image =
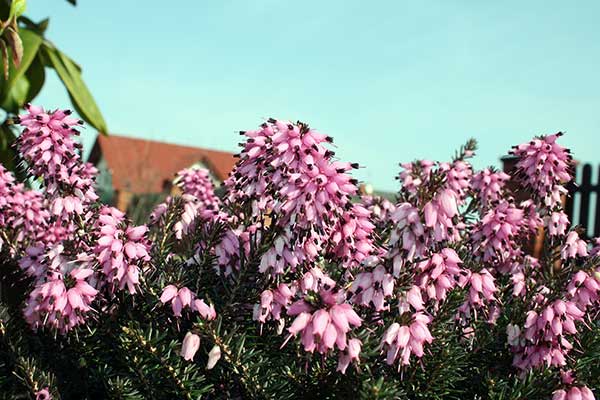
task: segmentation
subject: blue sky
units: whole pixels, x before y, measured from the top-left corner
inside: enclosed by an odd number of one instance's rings
[[[527,140],[534,135],[566,131],[563,143],[572,148],[577,159],[600,163],[600,1],[439,1],[279,0],[178,0],[80,0],[76,8],[61,0],[28,0],[28,13],[34,20],[50,16],[49,39],[83,66],[85,79],[96,98],[112,132],[134,136],[237,152],[238,131],[252,129],[269,117],[304,121],[335,138],[337,156],[366,166],[356,175],[380,189],[394,190],[398,163],[418,158],[447,159],[468,137],[477,137],[480,147],[475,166],[498,165],[498,158],[513,145]],[[70,106],[69,99],[54,76],[35,102],[50,107]],[[92,144],[95,132],[88,128],[83,138],[85,145]]]

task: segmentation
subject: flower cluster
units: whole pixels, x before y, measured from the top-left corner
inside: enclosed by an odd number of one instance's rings
[[[525,341],[525,346],[520,347],[515,355],[514,364],[521,369],[528,369],[538,367],[545,364],[560,367],[566,365],[566,354],[574,347],[568,340],[568,336],[577,334],[576,322],[583,320],[584,312],[571,301],[565,301],[558,299],[545,307],[540,312],[532,311],[528,312],[523,334]]]
[[[25,190],[23,183],[16,183],[14,176],[0,164],[0,227],[5,233],[4,237],[0,236],[0,251],[4,245],[9,246],[8,250],[14,255],[20,252],[31,243],[40,240],[48,241],[48,228],[51,213],[47,208],[42,193],[34,190]]]
[[[45,190],[52,196],[58,196],[53,205],[53,213],[57,215],[75,212],[79,214],[83,214],[83,203],[95,202],[98,198],[93,188],[95,168],[88,164],[83,163],[78,152],[81,146],[74,139],[79,133],[75,127],[82,125],[82,121],[70,116],[71,112],[67,110],[46,111],[41,107],[28,105],[28,113],[20,116],[17,121],[25,128],[17,140],[18,151],[27,164],[32,175],[43,178],[45,185]]]
[[[176,238],[179,240],[188,235],[196,228],[198,220],[205,221],[227,218],[219,213],[220,201],[214,192],[213,182],[208,170],[198,167],[193,167],[179,171],[174,181],[177,187],[181,190],[182,194],[177,203],[173,197],[169,197],[162,203],[156,206],[151,215],[151,221],[154,223],[160,222],[167,212],[170,207],[178,208],[178,217],[172,228],[175,233]]]
[[[501,200],[504,196],[506,182],[510,179],[509,175],[503,172],[498,172],[488,168],[485,168],[472,176],[471,184],[473,189],[477,194],[477,196],[481,202],[481,207],[486,207]]]
[[[282,311],[288,308],[291,304],[292,299],[295,293],[296,288],[294,286],[291,288],[287,285],[282,283],[273,290],[268,289],[262,292],[260,298],[260,303],[255,305],[254,310],[253,319],[265,323],[269,319],[280,320]]]
[[[348,303],[339,303],[339,293],[329,292],[322,292],[318,294],[323,301],[325,307],[317,309],[303,299],[295,302],[288,308],[287,314],[296,318],[287,330],[292,335],[301,334],[301,341],[305,351],[310,352],[316,351],[323,354],[327,353],[336,346],[340,351],[344,351],[348,345],[347,333],[350,331],[352,326],[357,327],[361,325],[362,320],[356,313]]]
[[[524,216],[523,210],[517,207],[509,201],[505,200],[500,200],[497,205],[486,212],[482,219],[474,228],[472,237],[476,245],[475,251],[480,254],[484,262],[498,260],[502,262],[511,259],[518,250],[518,244],[515,239],[521,233]]]
[[[293,124],[287,121],[269,120],[259,130],[242,133],[248,138],[240,155],[240,159],[226,183],[229,193],[227,200],[231,203],[250,203],[253,222],[260,226],[271,225],[282,228],[280,234],[275,238],[273,246],[262,257],[260,271],[275,274],[283,274],[289,268],[293,270],[314,260],[319,253],[333,253],[342,258],[342,262],[349,267],[354,266],[375,250],[370,236],[373,226],[368,220],[368,211],[363,207],[351,205],[351,197],[358,192],[357,182],[346,173],[358,165],[331,160],[334,153],[324,145],[333,141],[330,137],[319,133],[302,123]]]
[[[170,301],[173,313],[176,317],[182,317],[182,310],[189,307],[191,311],[198,312],[201,316],[203,318],[207,320],[212,320],[216,318],[216,312],[213,305],[208,305],[203,299],[197,298],[195,294],[189,288],[185,287],[178,288],[174,285],[168,285],[163,290],[160,300],[164,305]]]
[[[371,219],[377,228],[376,230],[380,232],[387,228],[389,223],[391,214],[395,211],[395,204],[391,201],[383,197],[369,195],[361,196],[361,201],[363,204],[369,211],[371,215]]]
[[[400,365],[409,365],[411,355],[421,358],[424,353],[424,347],[426,343],[432,343],[434,339],[429,330],[428,325],[432,322],[432,318],[423,313],[419,312],[414,314],[409,325],[401,325],[396,322],[389,326],[382,337],[381,344],[381,348],[386,354],[386,360],[387,364],[391,365],[395,363],[397,359],[400,359]]]
[[[99,263],[109,285],[122,289],[126,286],[130,293],[136,293],[136,287],[139,283],[140,263],[150,260],[149,251],[149,245],[145,238],[147,227],[143,225],[135,227],[127,225],[124,213],[113,207],[103,206],[99,212],[97,226],[100,236],[94,249]]]
[[[239,270],[240,266],[241,258],[249,255],[251,235],[256,233],[256,226],[252,226],[246,229],[242,227],[238,227],[234,229],[227,229],[223,235],[219,243],[215,245],[214,250],[215,255],[217,258],[217,271],[222,272],[225,276],[229,276],[235,270]]]
[[[568,192],[563,185],[571,180],[572,166],[572,158],[568,150],[561,146],[556,141],[563,133],[559,133],[536,138],[527,143],[522,144],[514,147],[511,153],[518,157],[517,167],[520,178],[546,206],[551,207],[561,203],[561,197]]]
[[[415,281],[416,286],[422,291],[425,301],[432,300],[435,304],[445,300],[449,291],[458,285],[464,286],[466,272],[461,269],[462,261],[454,250],[449,248],[443,248],[440,253],[434,253],[429,259],[416,263],[417,274]]]
[[[358,274],[348,291],[353,294],[351,300],[354,304],[358,304],[364,306],[371,306],[377,311],[382,311],[388,308],[385,304],[385,299],[391,297],[393,294],[395,280],[391,274],[387,272],[383,265],[378,265],[371,271],[365,271]]]
[[[85,322],[85,316],[91,309],[91,304],[98,292],[89,282],[94,273],[92,269],[88,268],[84,259],[80,266],[66,260],[62,255],[62,246],[58,245],[51,253],[53,258],[48,263],[49,271],[47,279],[34,288],[30,295],[24,311],[25,318],[35,329],[43,326],[55,329],[63,333]]]

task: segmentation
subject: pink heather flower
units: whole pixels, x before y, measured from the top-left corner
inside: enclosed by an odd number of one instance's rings
[[[198,312],[202,318],[208,321],[216,319],[216,312],[213,305],[209,305],[202,299],[198,299],[195,293],[185,286],[179,289],[174,285],[169,285],[164,288],[160,298],[161,303],[165,304],[170,302],[173,313],[176,317],[181,317],[183,309],[188,308],[192,311]]]
[[[472,239],[476,244],[475,251],[479,254],[481,254],[484,261],[488,262],[496,260],[505,260],[509,258],[517,246],[515,239],[521,232],[523,217],[523,210],[506,200],[501,200],[498,204],[489,209],[478,224],[473,228]]]
[[[202,318],[208,321],[214,320],[217,315],[214,307],[212,304],[208,305],[203,299],[195,299],[192,304],[192,309],[199,313]]]
[[[373,233],[375,226],[370,221],[370,212],[362,204],[354,203],[350,212],[344,212],[336,227],[331,239],[334,244],[332,251],[333,255],[342,262],[342,266],[349,268],[357,267],[368,257],[376,253],[376,249],[373,240]]]
[[[575,377],[573,375],[573,371],[571,370],[566,371],[562,370],[561,369],[560,374],[562,383],[569,385],[570,385],[575,381]]]
[[[184,338],[180,355],[187,361],[192,361],[200,345],[200,337],[192,332],[187,332]]]
[[[595,397],[592,391],[592,390],[585,386],[580,387],[580,388],[582,400],[595,400]]]
[[[469,304],[476,306],[483,306],[483,299],[489,302],[495,300],[494,294],[497,290],[494,282],[495,280],[488,270],[484,268],[480,271],[471,273],[469,280],[469,293],[468,300]]]
[[[16,141],[19,151],[29,166],[34,175],[47,179],[51,194],[63,178],[70,176],[69,169],[80,161],[80,157],[76,150],[79,146],[72,137],[79,134],[74,127],[83,124],[80,120],[70,117],[70,111],[59,110],[52,112],[46,112],[43,108],[35,106],[26,106],[28,113],[18,117],[18,121],[25,129]]]
[[[165,202],[158,204],[152,211],[149,217],[150,222],[148,223],[151,225],[158,223],[161,219],[166,213],[168,211],[171,198],[167,198]]]
[[[566,355],[573,347],[568,337],[577,333],[576,322],[582,321],[585,314],[573,301],[565,301],[558,299],[542,309],[541,313],[532,310],[528,312],[523,332],[525,343],[516,349],[513,364],[522,369],[529,369],[545,365],[561,367],[566,364]]]
[[[432,229],[433,237],[436,242],[447,241],[455,241],[459,239],[459,230],[464,228],[464,224],[455,224],[454,219],[459,213],[458,210],[459,195],[454,191],[449,189],[445,189],[440,192],[430,201],[425,204],[423,211],[424,211],[425,225]]]
[[[573,302],[582,310],[586,310],[588,306],[598,302],[600,299],[600,277],[597,273],[600,269],[598,269],[591,274],[581,270],[575,273],[568,284],[567,288],[567,292]]]
[[[24,185],[20,183],[16,185],[14,176],[0,165],[0,228],[8,241],[7,245],[11,256],[19,256],[27,246],[39,240],[47,241],[48,227],[51,219],[42,193],[34,190],[25,190]],[[0,238],[0,251],[3,246],[4,239]]]
[[[212,349],[210,351],[208,355],[207,366],[206,365],[207,370],[211,370],[214,367],[221,357],[221,350],[219,346],[218,345],[214,345]]]
[[[389,223],[391,215],[395,210],[395,204],[383,197],[367,195],[361,197],[361,201],[364,206],[369,210],[372,219],[372,223],[377,227],[377,231],[384,229]]]
[[[183,203],[183,208],[180,220],[177,221],[173,227],[177,239],[181,240],[184,236],[189,234],[194,228],[196,224],[196,220],[199,213],[201,209],[201,205],[199,201],[194,197],[189,195],[182,195]]]
[[[466,190],[471,187],[471,181],[473,172],[470,164],[462,160],[456,160],[450,163],[444,162],[439,164],[439,171],[445,175],[446,179],[445,187],[456,194],[459,199],[462,200],[466,194]],[[471,155],[467,155],[466,159],[472,156]]]
[[[507,341],[509,345],[514,347],[519,346],[520,342],[521,331],[519,325],[509,324],[507,326],[507,337],[508,337]]]
[[[584,257],[588,255],[587,244],[584,240],[580,239],[578,233],[575,231],[570,231],[561,250],[561,258],[564,260],[577,257]]]
[[[524,274],[522,271],[515,271],[515,272],[511,274],[511,281],[513,285],[513,296],[518,297],[524,295],[526,292],[526,282]]]
[[[12,173],[5,169],[0,163],[0,209],[8,205],[10,200],[10,196],[12,195],[12,191],[14,186],[15,179]]]
[[[431,324],[432,318],[419,311],[412,316],[412,322],[408,325],[401,325],[397,323],[391,324],[385,332],[382,338],[380,348],[387,353],[386,360],[387,365],[391,365],[400,358],[400,366],[409,365],[411,355],[420,358],[424,355],[424,345],[432,343],[433,339],[427,325]]]
[[[472,187],[476,193],[481,202],[484,207],[492,203],[498,202],[504,197],[504,189],[506,182],[511,178],[506,173],[492,170],[493,169],[486,168],[473,175],[471,182]]]
[[[160,300],[164,305],[168,302],[171,302],[173,312],[175,316],[180,317],[181,315],[181,311],[186,307],[191,307],[194,296],[192,291],[186,287],[179,289],[173,285],[167,285],[163,290]]]
[[[543,226],[543,221],[539,213],[533,200],[529,199],[519,203],[519,208],[523,210],[523,218],[522,225],[524,233],[536,235],[538,232],[539,228]]]
[[[570,223],[567,215],[562,211],[555,211],[545,218],[545,226],[547,226],[549,236],[561,236],[565,234],[568,228]]]
[[[40,283],[31,293],[24,311],[25,319],[35,329],[45,326],[53,328],[64,334],[76,326],[85,322],[86,315],[91,309],[90,305],[97,295],[98,291],[89,284],[86,280],[92,276],[93,270],[85,268],[74,268],[64,276],[61,272],[52,273],[45,283]]]
[[[428,259],[417,263],[416,267],[418,274],[415,279],[415,284],[422,290],[422,294],[425,299],[430,299],[439,302],[445,300],[447,293],[457,285],[464,286],[464,281],[465,271],[461,268],[462,261],[453,249],[445,248],[439,253],[435,253]]]
[[[422,289],[418,286],[414,285],[406,292],[405,297],[401,303],[401,309],[408,311],[409,307],[406,305],[402,304],[404,301],[416,311],[421,311],[425,309],[424,305],[425,303],[423,299]]]
[[[456,160],[451,163],[446,162],[438,163],[427,160],[422,160],[411,163],[399,164],[403,169],[398,177],[402,185],[402,192],[409,197],[414,196],[420,188],[431,184],[432,177],[435,175],[443,175],[445,179],[445,187],[455,193],[458,197],[462,197],[465,191],[469,186],[470,180],[473,173],[470,164],[462,160]]]
[[[394,276],[398,276],[405,261],[412,261],[413,259],[423,257],[427,249],[427,239],[425,235],[425,228],[421,221],[418,209],[409,203],[400,203],[395,209],[390,218],[394,224],[390,238],[390,248],[389,257],[393,259],[393,272]]]
[[[185,236],[189,235],[197,226],[199,220],[204,221],[211,221],[220,217],[225,217],[219,214],[220,199],[215,195],[213,183],[208,170],[196,167],[192,167],[178,172],[174,183],[182,190],[182,195],[178,198],[169,197],[162,203],[155,207],[150,217],[151,223],[158,223],[170,207],[176,205],[179,209],[179,218],[173,226],[173,230],[177,239],[180,240]]]
[[[261,293],[260,304],[255,305],[253,315],[253,319],[265,324],[268,319],[276,320],[280,320],[281,316],[281,311],[285,309],[290,305],[295,292],[295,287],[291,288],[287,285],[283,283],[278,285],[276,289],[272,290],[266,290]]]
[[[428,184],[435,164],[433,161],[425,160],[420,160],[413,163],[405,163],[401,164],[402,170],[398,177],[402,184],[402,190],[405,191],[409,194],[416,194],[418,189],[424,184]]]
[[[567,192],[563,185],[571,180],[572,162],[572,158],[568,150],[556,143],[556,141],[563,133],[559,133],[536,138],[527,143],[519,145],[514,147],[511,153],[518,157],[517,168],[518,174],[523,184],[531,188],[536,196],[543,201],[546,206],[550,207],[561,204],[561,196],[566,194]]]
[[[378,265],[370,272],[360,272],[356,277],[348,291],[353,294],[350,302],[366,306],[372,305],[376,311],[380,311],[390,308],[385,303],[385,299],[392,296],[394,287],[394,279],[392,275],[388,273],[383,265]]]
[[[19,265],[22,270],[29,276],[38,278],[46,273],[46,269],[44,259],[46,256],[45,252],[46,248],[44,245],[38,245],[36,246],[31,246],[25,249],[25,253],[23,257],[19,259]]]
[[[552,400],[595,400],[595,396],[591,390],[585,386],[579,387],[574,386],[567,390],[559,389],[561,390],[556,390],[553,394]]]
[[[128,226],[123,213],[115,208],[104,206],[99,211],[97,227],[101,235],[95,248],[97,259],[109,284],[116,283],[121,291],[126,285],[130,293],[135,293],[139,280],[140,265],[150,260],[149,252],[150,248],[145,236],[148,227],[142,226],[134,227]]]
[[[247,256],[250,252],[250,238],[252,233],[257,230],[249,228],[245,230],[241,227],[238,228],[226,230],[220,242],[214,247],[214,251],[217,258],[217,271],[222,272],[225,276],[229,276],[234,271],[239,270],[241,253]],[[242,249],[239,248],[241,244]]]
[[[565,390],[559,389],[561,390],[556,390],[553,394],[552,400],[566,400],[567,398],[567,393]]]
[[[319,267],[314,267],[305,273],[302,277],[299,282],[299,286],[301,293],[306,293],[310,291],[317,292],[323,290],[328,291],[336,286],[336,282],[322,271]]]
[[[303,299],[297,301],[290,306],[287,311],[288,315],[296,317],[291,325],[288,329],[291,337],[299,333],[301,334],[301,340],[304,350],[311,353],[315,351],[325,354],[337,347],[340,351],[344,351],[348,345],[347,334],[351,329],[352,326],[359,327],[362,322],[361,318],[357,315],[348,303],[338,303],[340,295],[335,295],[329,292],[322,292],[321,297],[327,308],[321,308],[317,310]]]
[[[52,400],[53,397],[51,395],[48,387],[44,387],[44,388],[40,390],[35,393],[35,399],[38,400]]]
[[[425,219],[425,224],[431,231],[426,235],[436,242],[445,241],[454,241],[459,239],[459,231],[464,229],[464,224],[458,217],[458,206],[462,204],[469,188],[472,170],[469,164],[460,159],[450,163],[437,163],[437,169],[435,164],[429,161],[419,161],[409,164],[401,164],[405,170],[400,173],[400,179],[403,183],[401,194],[402,199],[423,210]],[[421,187],[425,187],[435,194],[432,199],[424,199],[416,193]]]
[[[217,211],[220,204],[219,198],[215,195],[213,181],[208,170],[203,168],[193,167],[178,172],[175,182],[182,190],[185,195],[190,195],[197,199],[197,203],[201,203],[201,212],[209,211],[211,210],[215,212]]]
[[[349,340],[345,351],[340,353],[338,361],[337,371],[339,371],[344,374],[349,364],[354,360],[357,362],[359,361],[359,354],[361,350],[362,342],[358,339],[354,338]]]
[[[313,238],[306,238],[303,243],[298,241],[294,244],[293,238],[295,234],[288,226],[284,232],[275,239],[274,244],[267,252],[263,254],[259,267],[259,272],[264,273],[269,272],[275,275],[283,274],[288,267],[290,271],[295,271],[298,265],[308,264],[308,260],[314,260],[323,250],[320,244]]]

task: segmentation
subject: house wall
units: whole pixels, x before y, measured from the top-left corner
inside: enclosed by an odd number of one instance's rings
[[[102,158],[96,163],[96,167],[98,170],[98,175],[96,179],[96,189],[102,203],[114,205],[115,203],[115,191],[113,187],[112,176],[108,168],[108,166],[104,158]]]

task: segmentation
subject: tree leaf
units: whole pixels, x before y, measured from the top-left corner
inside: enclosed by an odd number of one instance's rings
[[[3,99],[0,104],[0,108],[12,113],[18,113],[19,109],[26,103],[27,94],[29,91],[31,85],[27,77],[23,75],[12,85],[10,91],[5,94]]]
[[[42,63],[40,56],[35,57],[29,68],[25,74],[30,84],[25,100],[23,105],[28,103],[32,101],[39,93],[44,85],[45,79],[45,69]]]
[[[10,12],[9,16],[9,20],[13,18],[17,18],[18,17],[24,13],[26,9],[26,0],[13,0],[11,4]]]
[[[103,133],[107,133],[107,127],[103,117],[88,88],[83,81],[81,76],[81,72],[77,65],[67,56],[50,43],[45,41],[42,48],[47,64],[54,68],[67,90],[75,108],[83,119],[96,129]]]
[[[23,15],[19,18],[19,22],[23,24],[25,28],[29,29],[41,35],[43,35],[45,31],[46,31],[49,24],[49,18],[44,19],[38,23],[37,23],[33,21],[29,18]]]
[[[11,145],[14,141],[16,137],[14,131],[6,124],[0,124],[0,162],[3,166],[9,170],[15,170],[15,151]]]
[[[19,33],[23,46],[23,54],[20,65],[17,69],[10,62],[9,79],[6,81],[0,77],[0,88],[4,89],[0,93],[0,102],[4,102],[5,99],[11,91],[13,86],[27,70],[38,52],[38,51],[42,42],[42,37],[33,31],[26,29],[20,29]]]
[[[77,2],[77,0],[67,0],[69,3],[75,6]]]
[[[45,79],[45,73],[38,50],[42,39],[39,35],[31,31],[21,30],[23,37],[26,41],[26,47],[20,68],[15,68],[14,64],[10,63],[9,78],[8,82],[0,78],[0,89],[4,89],[0,92],[0,107],[12,113],[17,113],[25,104],[33,99],[38,94]]]

